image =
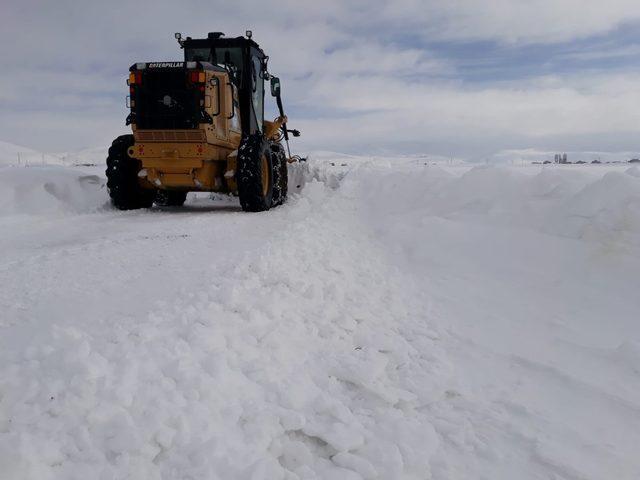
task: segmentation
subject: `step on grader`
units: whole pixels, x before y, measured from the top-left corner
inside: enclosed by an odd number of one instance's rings
[[[112,203],[117,209],[126,210],[151,207],[154,203],[163,206],[181,206],[190,191],[218,192],[238,195],[243,211],[266,211],[287,199],[287,164],[300,158],[290,156],[289,135],[299,136],[299,130],[288,130],[281,97],[280,79],[267,73],[268,58],[247,30],[245,36],[230,38],[219,32],[213,32],[203,39],[184,38],[177,32],[175,36],[184,52],[184,61],[137,63],[130,67],[127,125],[131,125],[132,134],[120,136],[113,141],[107,160],[107,185]],[[265,84],[268,80],[280,114],[273,122],[264,120]]]

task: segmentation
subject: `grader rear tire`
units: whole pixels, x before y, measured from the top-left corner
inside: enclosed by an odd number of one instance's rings
[[[117,208],[121,210],[128,210],[144,208],[148,208],[152,206],[155,195],[155,190],[148,190],[141,187],[138,182],[138,173],[141,167],[139,161],[128,156],[127,151],[134,143],[133,135],[123,135],[114,140],[108,152],[106,173],[107,179],[107,186],[112,204]]]
[[[253,212],[267,211],[274,206],[274,156],[269,148],[269,144],[262,134],[252,134],[244,137],[238,151],[238,171],[237,178],[238,190],[241,206],[244,211]]]

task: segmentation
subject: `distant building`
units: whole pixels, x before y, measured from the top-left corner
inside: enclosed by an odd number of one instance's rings
[[[566,153],[562,153],[564,154],[555,154],[554,159],[554,163],[559,164],[567,164],[568,162],[568,157]]]

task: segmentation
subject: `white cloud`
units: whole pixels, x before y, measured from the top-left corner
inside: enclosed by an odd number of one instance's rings
[[[213,29],[237,36],[249,28],[271,57],[270,68],[283,79],[285,103],[299,116],[292,115],[292,126],[304,126],[302,147],[360,150],[383,148],[434,149],[444,154],[526,147],[533,144],[553,149],[564,137],[576,143],[592,138],[599,142],[631,141],[640,119],[635,107],[640,99],[639,77],[635,74],[591,73],[586,79],[576,75],[534,78],[507,83],[498,78],[480,85],[456,81],[456,63],[416,44],[399,43],[396,39],[419,37],[427,41],[492,41],[517,44],[562,42],[606,33],[640,18],[640,2],[621,0],[605,3],[588,0],[461,0],[327,1],[323,2],[284,0],[269,2],[193,0],[179,3],[166,1],[98,2],[10,0],[0,21],[6,39],[0,46],[3,69],[0,79],[0,138],[50,150],[66,150],[100,144],[125,130],[124,81],[129,65],[137,61],[175,59],[182,55],[171,35],[175,30],[198,37]]]
[[[412,28],[424,28],[427,35],[448,39],[469,40],[493,40],[509,42],[538,43],[554,43],[606,33],[623,24],[640,20],[640,3],[635,0],[615,0],[607,2],[595,0],[450,0],[443,2],[426,2],[419,0],[397,0],[386,4],[382,17],[388,22],[400,23]]]
[[[588,80],[580,78],[542,79],[524,84],[504,84],[499,87],[481,88],[462,88],[444,83],[413,85],[409,91],[403,81],[380,78],[364,81],[357,79],[343,79],[337,83],[322,82],[309,92],[311,97],[339,111],[362,111],[357,117],[314,120],[307,121],[306,130],[315,132],[319,139],[330,138],[333,144],[343,148],[353,149],[358,142],[375,145],[385,138],[390,143],[419,144],[437,154],[458,154],[462,146],[467,154],[472,154],[475,147],[485,149],[490,141],[500,148],[522,142],[526,144],[540,144],[541,139],[550,138],[547,148],[568,149],[560,139],[594,136],[604,139],[608,136],[617,137],[618,132],[637,132],[640,121],[640,112],[636,107],[640,102],[640,76],[628,77],[599,76]],[[322,148],[310,138],[309,147]]]

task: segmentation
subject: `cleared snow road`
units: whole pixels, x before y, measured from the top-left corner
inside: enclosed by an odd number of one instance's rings
[[[184,209],[120,213],[105,208],[100,180],[68,169],[0,169],[0,390],[0,478],[423,479],[482,478],[635,479],[640,472],[635,446],[640,442],[640,300],[633,285],[640,267],[640,175],[637,169],[583,168],[579,170],[494,168],[450,169],[348,159],[346,168],[312,163],[305,189],[285,206],[266,214],[243,214],[233,202],[196,200]]]
[[[170,209],[123,213],[110,211],[78,215],[33,218],[23,216],[2,221],[2,229],[9,234],[0,237],[0,249],[3,253],[0,276],[3,287],[0,297],[6,322],[22,324],[45,319],[94,323],[128,317],[135,319],[155,308],[160,300],[170,303],[190,292],[199,291],[211,284],[214,265],[225,258],[233,258],[248,250],[257,249],[263,237],[271,235],[284,225],[284,221],[256,216],[242,216],[237,205],[218,204],[190,205],[182,209]]]

